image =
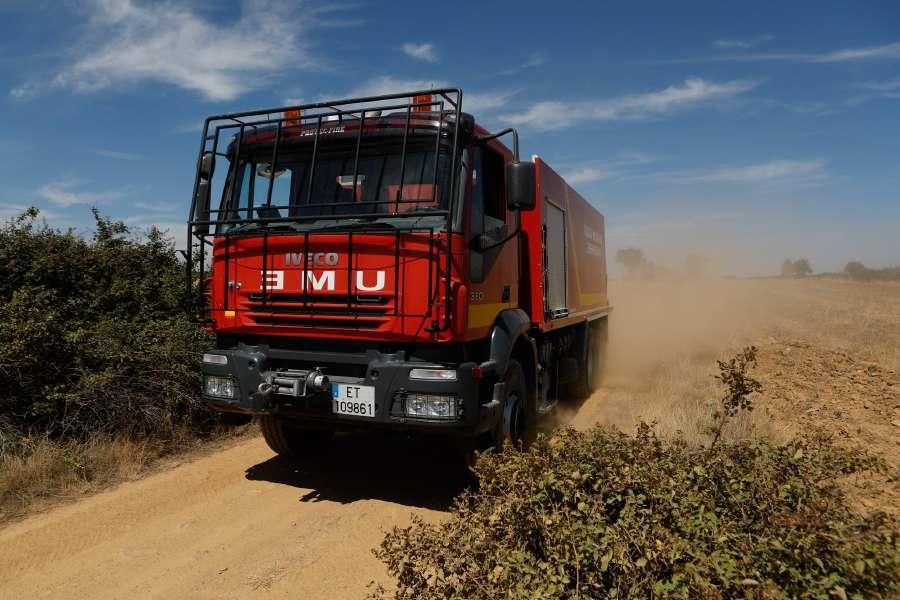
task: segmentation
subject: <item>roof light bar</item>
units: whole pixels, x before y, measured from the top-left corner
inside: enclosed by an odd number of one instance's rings
[[[285,126],[292,127],[299,126],[300,124],[301,110],[297,109],[284,111]]]
[[[432,109],[431,104],[433,101],[433,96],[430,94],[424,94],[422,95],[417,95],[413,97],[413,101],[412,112],[431,112]]]

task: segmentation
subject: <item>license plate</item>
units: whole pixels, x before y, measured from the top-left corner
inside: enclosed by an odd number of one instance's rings
[[[337,383],[332,383],[332,397],[333,413],[352,416],[375,417],[375,388],[371,386]]]

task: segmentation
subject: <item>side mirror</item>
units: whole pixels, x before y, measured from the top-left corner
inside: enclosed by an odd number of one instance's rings
[[[512,162],[507,165],[506,178],[509,209],[513,210],[528,211],[534,209],[536,204],[535,164],[531,162]]]
[[[211,152],[205,152],[200,159],[198,167],[200,179],[211,180],[215,164],[215,155]]]
[[[195,208],[194,221],[210,221],[210,181],[201,179],[197,187],[197,195],[195,199]],[[209,233],[209,225],[208,224],[198,224],[194,226],[194,233],[205,235]]]

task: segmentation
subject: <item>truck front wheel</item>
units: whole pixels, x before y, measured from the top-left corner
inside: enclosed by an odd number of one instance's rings
[[[315,430],[309,430],[293,427],[289,420],[269,415],[261,415],[259,419],[260,429],[267,444],[273,451],[282,456],[297,458],[301,458],[318,448],[331,437],[331,432]]]
[[[512,444],[527,443],[531,432],[532,420],[528,410],[528,390],[522,366],[517,360],[511,359],[508,364],[504,380],[506,397],[502,418],[494,434],[494,447],[499,450],[505,441]]]

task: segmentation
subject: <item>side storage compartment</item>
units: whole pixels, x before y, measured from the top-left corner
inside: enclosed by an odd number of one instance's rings
[[[568,301],[567,257],[568,241],[566,211],[547,197],[542,200],[543,216],[543,258],[545,267],[544,272],[544,296],[545,318],[550,319],[566,316],[569,312]]]

